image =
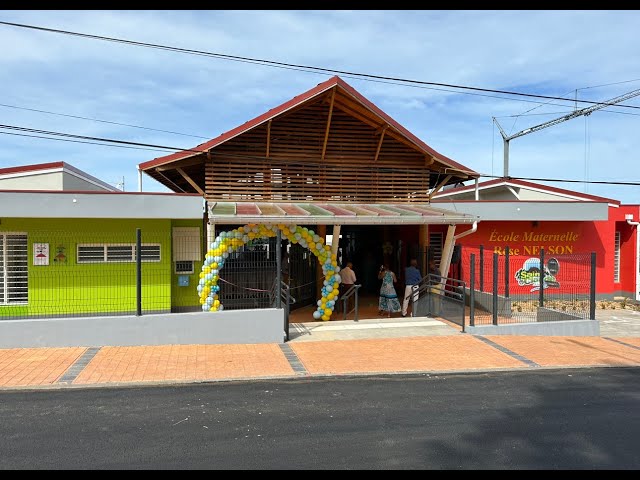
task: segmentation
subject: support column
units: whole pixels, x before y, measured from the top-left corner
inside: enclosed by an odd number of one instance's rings
[[[215,231],[215,224],[213,223],[207,222],[207,228],[206,237],[207,241],[206,246],[206,250],[207,252],[210,247],[211,243],[215,240],[216,236]]]
[[[335,255],[337,258],[337,254],[339,246],[339,239],[340,235],[341,225],[334,225],[333,228],[333,239],[331,249],[332,255]]]
[[[448,227],[446,238],[444,243],[440,265],[439,266],[442,277],[448,277],[448,273],[453,253],[454,241],[454,237],[456,226],[457,225],[453,224]]]
[[[322,291],[324,277],[322,273],[320,261],[318,260],[319,275],[316,275],[322,279],[317,283],[316,288],[316,298],[321,298],[322,294],[321,289]],[[326,225],[316,225],[316,234],[324,241],[326,241]]]
[[[421,273],[425,276],[428,271],[427,267],[427,251],[429,247],[429,228],[428,224],[424,224],[419,226],[419,251],[424,253],[421,260],[420,269]]]

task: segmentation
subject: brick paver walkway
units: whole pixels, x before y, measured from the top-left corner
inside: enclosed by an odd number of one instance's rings
[[[610,366],[617,366],[640,365],[640,351],[600,337],[560,337],[538,336],[517,336],[501,335],[499,336],[487,336],[490,340],[532,360],[542,366],[579,366],[588,365],[599,366],[603,365]]]
[[[173,381],[207,380],[233,378],[252,378],[278,376],[292,376],[294,372],[277,344],[236,344],[232,345],[178,345],[127,347],[103,347],[72,383],[77,384]]]
[[[72,348],[20,348],[0,350],[0,387],[51,385],[85,352],[86,347],[74,347]]]
[[[504,368],[528,368],[525,364],[474,338],[460,335],[450,336],[380,339],[369,339],[342,341],[294,343],[290,345],[310,374],[333,374],[426,371],[441,371]]]
[[[298,377],[312,375],[334,375],[427,372],[482,371],[504,369],[527,369],[543,367],[640,366],[640,338],[634,337],[615,338],[493,335],[484,337],[458,334],[452,335],[299,342],[284,344],[183,345],[84,348],[20,348],[0,350],[0,388],[78,385],[165,382],[184,382],[235,379]]]

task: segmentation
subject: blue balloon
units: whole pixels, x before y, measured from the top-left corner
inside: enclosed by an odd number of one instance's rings
[[[320,319],[322,315],[319,311],[314,311],[313,314],[313,318],[316,319]]]

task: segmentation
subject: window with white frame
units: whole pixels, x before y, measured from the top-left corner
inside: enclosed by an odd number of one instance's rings
[[[26,233],[0,233],[0,305],[19,304],[26,304],[28,301],[28,246]]]
[[[615,232],[614,255],[614,282],[619,284],[620,280],[620,254],[621,234],[620,230]]]
[[[136,262],[136,244],[77,244],[77,263],[111,263]],[[141,262],[161,262],[161,248],[160,244],[141,244]]]

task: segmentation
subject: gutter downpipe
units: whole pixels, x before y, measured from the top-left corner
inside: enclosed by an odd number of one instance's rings
[[[476,221],[474,221],[470,229],[459,234],[454,236],[454,245],[456,244],[455,243],[458,239],[473,233],[477,231],[477,227],[478,221],[477,219]]]
[[[640,232],[636,231],[636,262],[640,263]],[[640,270],[637,270],[636,277],[636,300],[640,301]],[[626,218],[626,222],[631,226],[636,226],[640,225],[640,222],[632,220],[633,215],[627,215]]]
[[[475,201],[479,201],[479,180],[477,177],[475,180],[475,194],[474,192],[475,197]]]
[[[138,192],[142,192],[142,172],[138,167]]]

